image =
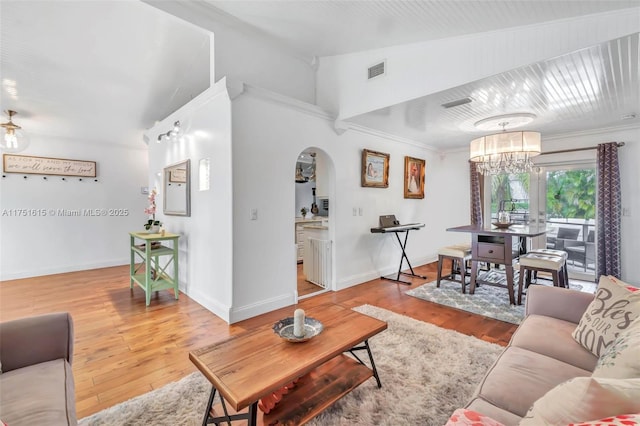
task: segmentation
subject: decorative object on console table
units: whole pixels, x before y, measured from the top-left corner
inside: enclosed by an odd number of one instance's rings
[[[424,199],[425,172],[425,160],[405,156],[404,198],[413,199]]]
[[[361,186],[365,187],[388,188],[389,163],[390,156],[389,154],[363,149],[362,154],[361,181]]]
[[[145,208],[144,212],[152,216],[152,218],[147,221],[144,226],[148,233],[151,234],[159,233],[161,223],[159,220],[155,220],[156,207],[156,203],[155,199],[157,192],[155,188],[150,192],[148,197],[149,201],[149,207]]]
[[[301,214],[303,218],[306,218],[307,211],[306,207],[302,207],[300,211]]]

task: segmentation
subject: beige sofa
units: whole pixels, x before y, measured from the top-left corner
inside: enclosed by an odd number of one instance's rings
[[[10,426],[33,425],[77,425],[75,406],[74,383],[71,366],[73,351],[73,324],[71,316],[67,313],[56,313],[31,317],[0,323],[0,359],[2,371],[0,375],[0,419]]]
[[[516,331],[507,347],[484,377],[466,408],[483,414],[506,425],[517,425],[533,403],[557,385],[574,377],[591,375],[596,365],[598,358],[574,340],[571,334],[576,328],[583,314],[593,299],[593,295],[569,289],[536,285],[529,287],[526,302],[526,317]]]

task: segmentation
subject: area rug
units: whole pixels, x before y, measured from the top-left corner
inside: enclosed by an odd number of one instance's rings
[[[441,280],[440,288],[436,287],[436,281],[432,281],[414,289],[404,292],[408,295],[435,303],[515,324],[519,324],[524,317],[524,301],[527,294],[523,294],[523,305],[510,305],[506,288],[484,285],[477,287],[473,295],[461,293],[461,284],[447,280]],[[495,283],[506,285],[506,276],[503,271],[492,270],[478,274],[478,279]],[[570,288],[581,291],[582,285],[570,282]],[[516,285],[514,292],[517,298],[517,284],[519,276],[516,270],[514,281]]]
[[[369,305],[364,305],[354,309],[360,312],[388,322],[388,329],[369,340],[383,387],[379,390],[373,378],[362,384],[309,423],[315,426],[340,425],[443,425],[454,410],[466,404],[480,380],[502,350],[500,346]],[[198,425],[202,423],[202,418],[210,389],[210,383],[199,373],[193,373],[181,380],[97,413],[79,421],[80,426],[116,425],[120,426],[175,425]]]

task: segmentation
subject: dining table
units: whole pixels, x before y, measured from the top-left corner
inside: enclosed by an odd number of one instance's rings
[[[527,239],[543,235],[547,232],[546,224],[540,224],[514,224],[509,226],[499,227],[491,224],[485,225],[466,225],[447,228],[449,232],[463,232],[472,234],[472,253],[470,286],[469,293],[474,294],[476,288],[478,267],[479,263],[484,262],[488,264],[499,264],[504,265],[505,269],[509,300],[512,305],[516,305],[514,289],[514,274],[513,261],[527,252]],[[486,284],[496,285],[494,283],[486,282]]]

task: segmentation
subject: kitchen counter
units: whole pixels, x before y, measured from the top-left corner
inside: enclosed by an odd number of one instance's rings
[[[314,217],[308,218],[310,217],[305,218],[299,217],[295,217],[295,223],[302,223],[313,222],[317,222],[328,219],[328,217],[316,216]]]
[[[315,229],[316,230],[328,230],[329,228],[328,226],[318,225],[304,225],[303,228],[305,230]]]

